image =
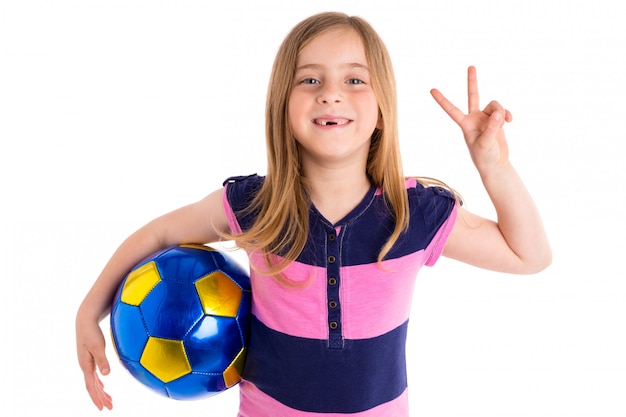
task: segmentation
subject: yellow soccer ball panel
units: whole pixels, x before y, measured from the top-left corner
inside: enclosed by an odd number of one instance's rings
[[[217,271],[210,274],[202,278],[196,282],[196,286],[205,314],[226,317],[237,317],[242,297],[242,289],[227,276],[221,272]]]
[[[150,337],[144,349],[140,362],[144,367],[162,381],[166,383],[174,380],[191,372],[192,370],[186,354],[183,342],[179,340],[171,340],[153,337]]]
[[[235,385],[241,380],[246,356],[246,349],[244,346],[239,352],[235,358],[223,373],[223,375],[226,387],[229,388]]]
[[[161,280],[159,272],[155,262],[151,261],[132,271],[128,276],[122,290],[121,297],[121,301],[129,305],[138,306],[152,290]]]

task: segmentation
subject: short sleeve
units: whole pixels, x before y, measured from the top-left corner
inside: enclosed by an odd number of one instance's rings
[[[264,177],[254,174],[246,176],[228,177],[223,184],[225,188],[223,196],[223,203],[232,233],[236,234],[249,229],[255,221],[257,214],[256,212],[248,210],[255,197],[258,193],[264,181]]]
[[[409,198],[412,205],[411,216],[417,216],[421,221],[421,229],[424,234],[423,238],[426,242],[426,246],[424,250],[424,265],[429,266],[433,266],[440,256],[447,240],[455,224],[457,212],[457,202],[455,197],[452,192],[443,187],[437,186],[426,187],[416,182],[415,188],[409,188]]]

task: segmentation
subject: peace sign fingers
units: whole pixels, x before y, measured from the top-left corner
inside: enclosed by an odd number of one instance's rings
[[[479,97],[477,81],[476,69],[473,65],[468,68],[467,82],[468,102],[468,115],[475,112],[480,111],[479,104]],[[436,101],[442,108],[453,120],[456,123],[463,129],[463,121],[466,117],[465,113],[459,109],[448,100],[443,95],[438,89],[432,89],[431,94]]]
[[[443,95],[440,91],[436,89],[431,89],[431,94],[435,100],[441,107],[452,119],[456,123],[460,126],[466,116],[463,112],[454,105],[446,98]]]
[[[468,92],[468,112],[471,113],[475,111],[479,111],[479,97],[477,81],[477,76],[476,69],[473,65],[468,68],[468,78],[467,82]]]
[[[505,161],[508,157],[508,153],[506,141],[502,127],[504,123],[512,121],[512,114],[496,101],[492,101],[481,111],[477,80],[477,74],[475,66],[469,66],[467,75],[468,112],[466,114],[454,105],[437,89],[432,89],[431,94],[435,100],[441,107],[461,129],[473,160],[477,167],[491,166],[495,163]]]

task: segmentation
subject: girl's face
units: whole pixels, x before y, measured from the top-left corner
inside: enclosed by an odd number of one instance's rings
[[[315,38],[301,50],[296,62],[296,69],[288,105],[288,115],[290,126],[301,149],[302,163],[305,171],[309,163],[316,163],[324,166],[357,162],[365,164],[368,156],[371,135],[377,126],[379,110],[376,98],[371,86],[371,80],[362,40],[352,28],[339,28],[323,33]]]

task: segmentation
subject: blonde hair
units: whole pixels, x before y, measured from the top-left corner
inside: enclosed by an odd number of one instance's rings
[[[363,43],[371,77],[371,84],[379,106],[380,126],[372,134],[366,170],[366,174],[372,183],[381,189],[389,208],[395,219],[395,227],[389,239],[381,249],[378,258],[380,263],[409,224],[408,202],[401,162],[397,125],[397,98],[394,72],[388,52],[382,40],[371,26],[361,18],[334,12],[327,12],[314,15],[297,24],[284,40],[276,55],[269,82],[266,105],[266,141],[268,169],[264,183],[247,211],[257,213],[256,221],[250,229],[232,238],[236,240],[238,245],[249,251],[262,251],[268,267],[263,273],[271,274],[281,281],[280,274],[301,253],[307,241],[310,203],[306,191],[306,181],[302,174],[299,147],[290,128],[287,109],[296,67],[296,61],[301,50],[318,35],[336,28],[351,28],[359,35]],[[279,263],[272,255],[279,255],[282,259]]]

